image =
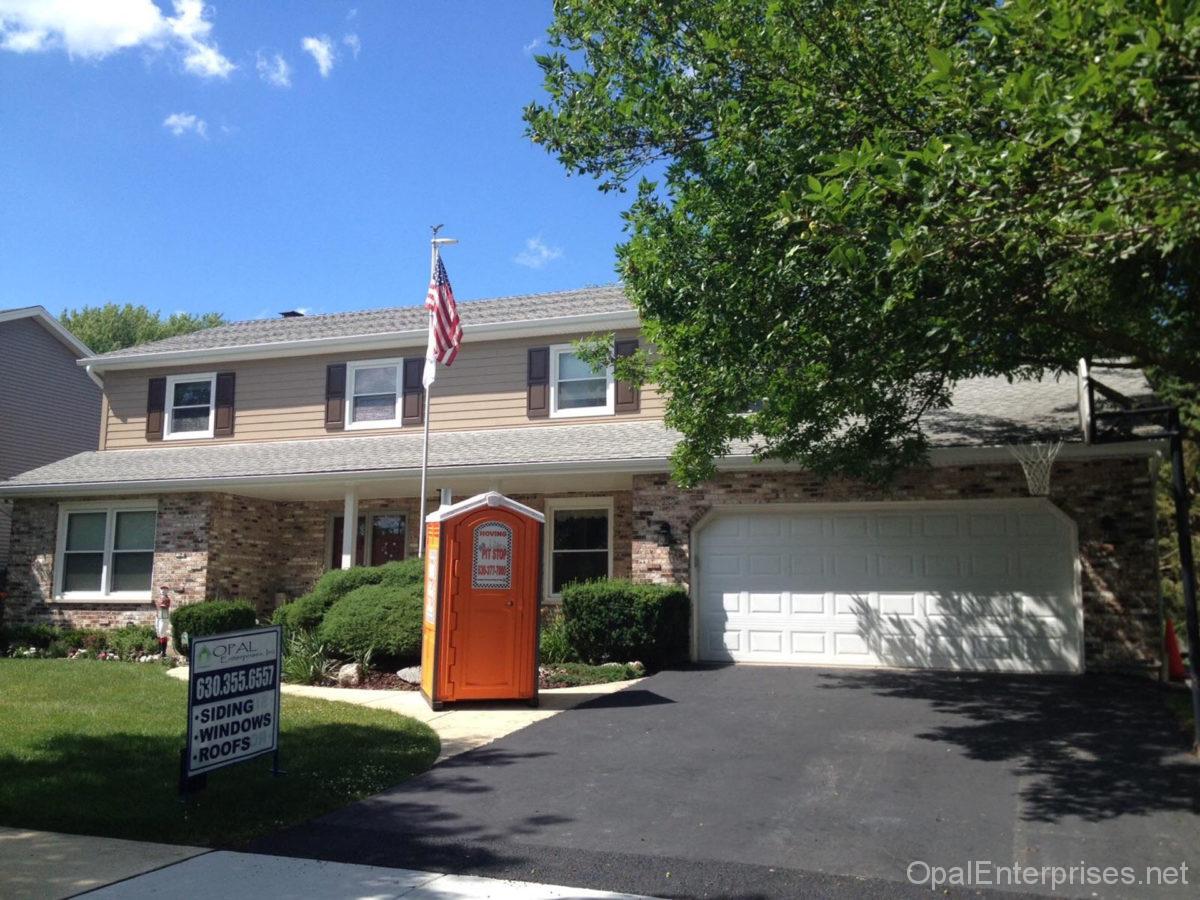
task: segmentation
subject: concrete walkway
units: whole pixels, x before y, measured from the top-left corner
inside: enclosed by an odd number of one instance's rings
[[[462,704],[434,712],[418,691],[382,690],[324,687],[283,684],[282,691],[286,694],[336,701],[389,710],[429,724],[441,739],[440,761],[479,747],[588,701],[629,687],[637,681],[623,681],[604,684],[570,688],[543,689],[539,693],[540,702],[536,709],[515,702]],[[188,668],[184,665],[167,671],[170,676],[187,681]]]
[[[58,900],[209,852],[205,848],[132,841],[89,836],[73,835],[0,827],[0,897],[27,900]]]
[[[468,898],[521,898],[525,900],[567,900],[571,898],[594,898],[598,900],[637,900],[633,895],[519,881],[477,877],[221,851],[214,851],[87,894],[89,900],[144,900],[214,895],[274,900],[281,898],[312,900],[341,900],[345,898],[369,898],[373,900],[464,900]]]

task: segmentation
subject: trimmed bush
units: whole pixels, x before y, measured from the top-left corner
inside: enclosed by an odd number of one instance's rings
[[[326,572],[318,581],[311,592],[277,609],[273,616],[272,623],[283,625],[286,633],[318,628],[330,608],[341,599],[361,587],[375,585],[389,585],[397,588],[423,584],[423,561],[417,557],[374,567],[359,566],[348,569],[337,569]]]
[[[0,630],[0,646],[5,649],[19,647],[35,647],[43,650],[47,649],[52,642],[61,639],[65,629],[43,624],[33,625],[9,625]]]
[[[591,663],[640,661],[650,670],[688,659],[690,608],[686,591],[679,586],[636,584],[622,580],[601,580],[569,585],[562,592],[563,619],[567,642],[575,658]]]
[[[119,629],[106,633],[107,649],[119,655],[124,661],[148,653],[156,653],[160,650],[154,627],[137,625],[127,625]],[[84,644],[85,649],[93,649]]]
[[[333,654],[358,660],[366,659],[370,655],[400,664],[412,663],[419,660],[422,634],[423,591],[420,585],[367,584],[352,591],[331,606],[317,632],[319,638]]]
[[[257,622],[254,606],[243,600],[211,600],[181,606],[171,613],[171,620],[174,648],[181,654],[187,654],[181,640],[185,633],[190,637],[218,634],[253,627]]]

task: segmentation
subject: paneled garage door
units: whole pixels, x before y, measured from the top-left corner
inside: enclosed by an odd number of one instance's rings
[[[1076,542],[1072,523],[1046,500],[867,504],[716,512],[700,526],[696,539],[697,655],[701,660],[1042,672],[1080,670],[1082,663],[1082,618],[1075,566]]]

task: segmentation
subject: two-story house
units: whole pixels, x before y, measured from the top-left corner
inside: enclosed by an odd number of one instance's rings
[[[99,387],[76,362],[92,353],[41,306],[0,310],[0,480],[82,451],[95,449],[99,429],[101,396]],[[3,572],[7,569],[12,502],[0,496],[0,591],[4,586]]]
[[[448,487],[456,499],[493,488],[544,512],[544,601],[553,605],[566,582],[604,576],[687,584],[693,601],[692,648],[697,660],[1040,671],[1157,665],[1161,632],[1154,535],[1152,444],[1084,445],[1079,436],[1074,379],[1022,382],[983,378],[958,385],[952,408],[928,417],[931,459],[886,487],[819,478],[790,464],[754,461],[748,446],[735,447],[710,483],[683,491],[668,478],[668,457],[679,437],[663,424],[664,399],[651,385],[638,390],[590,370],[573,354],[573,339],[612,332],[622,353],[638,345],[640,321],[619,286],[461,303],[466,342],[453,368],[440,370],[426,411],[420,382],[427,323],[421,307],[241,322],[83,360],[105,386],[100,448],[20,475],[0,491],[14,500],[12,595],[6,617],[109,625],[148,619],[153,594],[166,589],[177,604],[215,597],[245,597],[265,609],[305,591],[328,568],[397,559],[417,552],[422,425],[431,416],[429,499]],[[1009,445],[1032,438],[1065,438],[1048,499],[1031,497]],[[1131,394],[1146,387],[1138,375],[1114,373]]]

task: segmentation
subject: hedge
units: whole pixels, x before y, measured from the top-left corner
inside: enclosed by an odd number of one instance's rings
[[[317,631],[317,635],[333,654],[359,660],[384,658],[390,663],[405,664],[416,662],[421,656],[423,593],[421,585],[368,584],[353,590],[330,607]]]
[[[41,624],[30,625],[12,625],[0,628],[0,651],[21,647],[34,647],[46,651],[53,656],[66,656],[71,650],[83,649],[91,652],[110,651],[124,658],[158,651],[159,645],[153,627],[132,624],[110,630],[90,628],[71,628]]]
[[[638,584],[616,579],[570,584],[562,590],[563,629],[573,656],[588,663],[641,661],[648,669],[656,669],[688,659],[690,608],[686,591],[678,586]]]
[[[181,654],[187,654],[182,640],[185,632],[189,638],[238,630],[253,627],[257,622],[254,606],[243,600],[210,600],[181,606],[171,613],[171,620],[174,648]]]
[[[329,609],[342,598],[361,587],[373,585],[388,585],[399,588],[423,584],[423,561],[417,557],[374,567],[358,567],[330,570],[319,579],[311,592],[277,609],[273,616],[272,623],[283,625],[286,632],[315,629],[320,625]]]

